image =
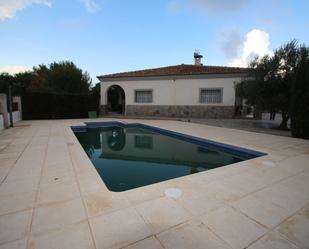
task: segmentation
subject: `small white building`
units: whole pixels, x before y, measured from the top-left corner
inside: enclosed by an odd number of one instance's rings
[[[235,84],[240,81],[246,75],[247,69],[243,68],[212,66],[205,66],[200,63],[201,55],[194,53],[195,65],[180,65],[150,69],[120,73],[98,76],[101,83],[101,114],[111,114],[120,113],[127,116],[160,116],[202,118],[231,118],[235,113],[235,105],[236,101],[235,90]]]

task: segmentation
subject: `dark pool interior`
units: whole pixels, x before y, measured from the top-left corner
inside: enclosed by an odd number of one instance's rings
[[[77,127],[72,127],[74,133],[109,190],[117,192],[123,191],[152,184],[170,179],[200,172],[254,158],[264,154],[254,151],[249,151],[237,147],[225,146],[209,143],[203,140],[195,140],[194,138],[168,131],[140,125],[120,126],[112,123],[109,127],[106,123],[104,127]]]

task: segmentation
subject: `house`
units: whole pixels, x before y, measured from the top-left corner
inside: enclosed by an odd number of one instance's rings
[[[235,105],[236,101],[235,90],[235,84],[240,81],[247,74],[247,69],[243,68],[214,66],[204,66],[201,62],[202,55],[194,52],[195,65],[187,65],[184,64],[158,68],[127,72],[98,76],[101,84],[101,114],[112,114],[119,113],[128,116],[159,116],[180,117],[203,118],[231,118],[235,113]]]

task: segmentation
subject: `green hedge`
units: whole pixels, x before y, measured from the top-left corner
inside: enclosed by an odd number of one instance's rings
[[[296,72],[295,76],[296,75],[294,83],[292,86],[292,91],[291,122],[291,127],[292,135],[295,137],[309,139],[309,56],[307,50],[302,57],[299,67]]]
[[[98,111],[99,107],[99,97],[91,94],[72,94],[37,92],[25,92],[22,97],[22,105],[23,119],[27,120],[40,119],[56,119],[79,118],[86,118],[88,115],[88,111]]]

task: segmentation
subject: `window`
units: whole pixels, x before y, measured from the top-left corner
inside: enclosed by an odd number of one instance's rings
[[[200,103],[222,103],[222,90],[221,88],[219,89],[200,89]]]
[[[135,147],[138,148],[148,149],[152,149],[153,145],[153,138],[150,136],[146,136],[136,135],[135,138]]]
[[[135,102],[138,103],[152,103],[153,101],[153,94],[152,90],[136,90],[135,93]]]

